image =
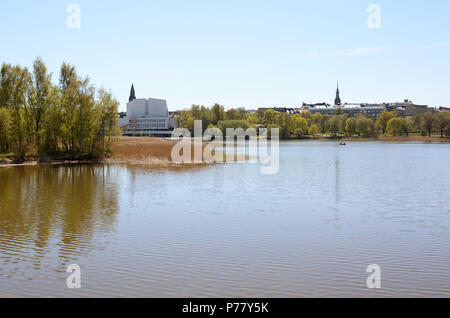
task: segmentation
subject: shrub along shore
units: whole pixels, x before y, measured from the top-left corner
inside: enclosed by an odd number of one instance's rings
[[[123,137],[111,145],[111,154],[106,158],[90,160],[89,159],[79,160],[53,160],[45,162],[31,158],[21,164],[14,161],[13,154],[5,155],[7,154],[0,155],[0,166],[14,166],[46,164],[58,165],[69,164],[87,163],[134,164],[142,165],[161,166],[165,167],[173,165],[171,155],[173,147],[177,144],[177,141],[165,140],[160,138],[146,137]],[[194,160],[194,145],[192,145],[191,153]],[[204,142],[203,149],[207,145]]]

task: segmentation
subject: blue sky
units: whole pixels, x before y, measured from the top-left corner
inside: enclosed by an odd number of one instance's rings
[[[137,97],[167,98],[171,110],[186,108],[195,103],[209,106],[217,102],[228,107],[296,106],[304,102],[333,102],[337,79],[340,83],[343,102],[376,102],[399,101],[408,98],[417,103],[450,107],[450,0],[419,0],[370,0],[267,1],[263,0],[183,0],[140,1],[94,0],[85,1],[15,0],[2,3],[0,13],[0,62],[30,66],[37,55],[44,59],[56,82],[60,65],[64,60],[76,66],[80,74],[89,76],[94,84],[110,89],[121,102],[121,110],[125,109],[131,84],[135,84]],[[70,3],[79,4],[81,9],[81,29],[69,29],[66,24],[67,8]],[[365,11],[372,2],[381,8],[381,29],[368,29],[366,22],[370,14]]]

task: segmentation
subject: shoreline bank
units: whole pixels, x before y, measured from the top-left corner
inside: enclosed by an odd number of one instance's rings
[[[14,162],[12,158],[0,155],[0,167],[16,167],[27,166],[50,165],[54,166],[61,165],[99,164],[135,164],[152,166],[157,167],[189,167],[193,164],[177,164],[172,161],[172,150],[178,141],[149,137],[122,137],[120,141],[112,145],[112,157],[96,160],[69,160],[59,159],[44,161],[39,161],[34,158],[20,163]],[[191,153],[194,155],[194,145],[192,145]],[[205,147],[206,143],[202,145]]]
[[[320,139],[314,139],[316,140],[345,141],[386,141],[405,142],[418,141],[422,142],[435,143],[450,143],[450,138],[433,137],[413,136],[394,137],[390,136],[368,137],[356,137],[342,137],[335,139],[328,137]]]
[[[157,167],[182,166],[189,166],[189,164],[176,164],[172,162],[171,155],[173,146],[177,144],[177,141],[148,137],[123,137],[119,143],[112,145],[112,151],[113,155],[109,158],[98,160],[51,160],[47,162],[42,162],[35,160],[31,160],[20,163],[15,163],[11,160],[7,161],[7,157],[0,161],[0,167],[15,167],[26,166],[49,165],[67,165],[90,164],[136,164],[153,166]],[[280,142],[309,142],[313,141],[328,142],[366,142],[370,141],[389,142],[411,142],[434,143],[450,143],[450,138],[413,136],[407,137],[399,137],[381,136],[379,137],[340,137],[336,138],[326,137],[321,137],[305,139],[280,140]]]

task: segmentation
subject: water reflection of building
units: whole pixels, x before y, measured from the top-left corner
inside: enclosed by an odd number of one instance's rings
[[[127,105],[127,112],[125,116],[121,116],[119,123],[119,126],[123,129],[124,135],[133,136],[171,136],[176,124],[175,119],[169,115],[168,107],[166,100],[150,98],[146,99],[137,99],[135,93],[134,85],[132,85],[129,101]]]

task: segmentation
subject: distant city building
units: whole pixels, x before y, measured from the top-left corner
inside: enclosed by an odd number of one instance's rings
[[[363,104],[363,106],[368,107],[372,106],[385,107],[387,111],[395,111],[401,115],[405,117],[412,117],[416,115],[425,113],[430,111],[434,111],[434,108],[431,108],[427,105],[419,105],[415,104],[411,101],[407,100],[402,101],[404,102],[387,103],[377,104]]]
[[[404,109],[406,113],[405,114],[406,117],[410,117],[432,111],[434,111],[434,108],[432,108],[427,105],[421,105],[415,104],[411,101],[407,99],[406,99],[402,102],[393,103],[389,103],[383,104],[391,111],[395,111],[399,112],[399,110]]]
[[[304,111],[308,111],[314,114],[318,113],[325,115],[334,116],[338,110],[350,117],[354,117],[359,115],[362,112],[370,116],[376,120],[383,111],[395,112],[402,117],[412,117],[419,114],[423,114],[427,112],[434,112],[438,110],[436,108],[432,108],[427,105],[418,105],[407,99],[402,102],[386,103],[348,103],[342,104],[340,93],[339,84],[337,84],[336,97],[333,106],[324,102],[322,103],[315,103],[311,104],[305,103],[299,108],[276,107],[270,108],[259,108],[258,112],[264,112],[270,109],[282,113],[299,114]],[[438,111],[450,112],[450,108],[446,107],[440,107]]]
[[[404,100],[403,102],[393,103],[369,104],[371,103],[347,103],[343,104],[340,97],[339,82],[336,93],[335,105],[331,106],[325,103],[315,104],[308,104],[304,103],[300,110],[302,111],[309,110],[312,114],[319,113],[326,115],[333,116],[339,108],[345,114],[351,117],[356,116],[363,112],[371,116],[372,118],[377,119],[380,114],[384,111],[390,111],[388,112],[396,111],[401,117],[411,117],[418,114],[422,114],[428,111],[434,111],[426,105],[417,105],[408,100]]]
[[[268,110],[272,110],[282,113],[286,113],[288,112],[288,108],[283,107],[283,108],[278,107],[275,107],[271,108],[259,108],[258,111],[260,111],[264,112]]]
[[[314,114],[319,113],[323,115],[334,116],[339,110],[342,114],[346,114],[350,117],[356,117],[362,112],[370,116],[376,120],[382,112],[386,110],[386,108],[381,106],[367,106],[359,104],[346,104],[338,106],[337,105],[333,106],[327,105],[309,106],[305,103],[302,108],[302,111],[308,111]]]
[[[129,102],[127,105],[127,109],[126,116],[120,118],[119,122],[119,126],[123,129],[124,135],[131,136],[171,136],[176,124],[175,119],[170,117],[166,100],[150,98],[148,99],[137,99],[135,93],[134,85],[133,84],[130,93]]]
[[[299,109],[294,108],[280,107],[275,107],[273,108],[260,108],[255,112],[262,113],[263,113],[268,110],[272,110],[276,111],[280,113],[284,113],[293,114],[299,113]]]

